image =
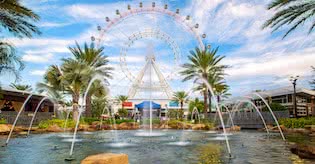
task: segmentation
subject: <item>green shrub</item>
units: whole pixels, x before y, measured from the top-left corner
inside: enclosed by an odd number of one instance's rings
[[[132,119],[125,119],[121,120],[123,119],[119,119],[115,120],[116,122],[116,124],[120,124],[125,122],[129,123],[127,122],[134,122],[134,120]],[[112,121],[112,123],[113,123],[113,122]]]
[[[0,120],[0,124],[7,124],[7,120],[5,118],[1,118]]]
[[[158,118],[153,118],[152,120],[152,124],[160,124],[160,119]],[[142,123],[149,124],[150,123],[150,119],[148,118],[143,119],[140,120],[142,125]]]
[[[44,120],[39,123],[38,127],[41,129],[45,129],[51,126],[56,125],[59,127],[63,128],[65,124],[65,120],[59,119],[52,119],[50,120]],[[75,127],[75,123],[76,124],[74,120],[68,120],[67,125],[68,128],[72,128]]]
[[[283,125],[287,128],[304,128],[306,124],[307,125],[315,125],[315,117],[309,117],[305,118],[285,118],[279,119],[279,122],[282,126]]]
[[[287,110],[287,108],[279,103],[273,103],[269,104],[270,108],[274,111],[283,111]],[[265,111],[269,111],[269,110],[266,105],[262,110]]]

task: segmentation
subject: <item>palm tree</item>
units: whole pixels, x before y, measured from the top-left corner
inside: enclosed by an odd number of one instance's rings
[[[189,62],[190,63],[185,63],[183,66],[184,70],[179,73],[184,76],[184,77],[183,81],[194,80],[195,82],[199,80],[200,76],[205,79],[209,79],[209,73],[210,75],[223,70],[223,69],[227,67],[223,65],[220,65],[220,61],[225,57],[223,56],[216,55],[218,48],[213,49],[209,49],[205,48],[204,50],[200,50],[199,48],[195,48],[195,51],[190,51],[191,56],[188,56]],[[203,89],[204,105],[204,113],[206,117],[208,106],[207,100],[208,98],[208,93],[206,89]],[[205,83],[201,85],[205,86]]]
[[[34,25],[30,22],[35,22],[39,20],[39,16],[29,9],[21,5],[20,0],[5,0],[0,2],[0,26],[7,30],[7,32],[16,36],[20,38],[26,37],[31,38],[35,34],[40,34],[39,29]],[[13,73],[18,79],[19,77],[18,72],[22,70],[24,66],[20,58],[16,56],[16,52],[14,46],[10,44],[0,40],[0,74],[3,74],[4,72]]]
[[[210,73],[208,76],[208,80],[207,80],[209,84],[213,87],[213,90],[215,95],[211,95],[211,93],[208,89],[208,94],[209,108],[211,111],[212,101],[212,97],[216,95],[217,95],[217,100],[219,101],[218,95],[217,93],[223,89],[226,86],[223,75],[224,76],[225,75],[223,71],[224,70],[218,70],[218,71]],[[195,88],[194,89],[195,91],[199,91],[203,92],[206,88],[207,87],[203,84],[201,84]]]
[[[3,28],[7,29],[8,31],[9,32],[20,38],[25,37],[31,38],[34,34],[39,34],[41,33],[37,27],[33,24],[29,22],[32,21],[36,22],[39,21],[40,17],[31,10],[21,5],[20,0],[3,0],[5,1],[1,1],[0,8],[0,22]]]
[[[24,65],[20,57],[16,55],[16,52],[13,46],[7,43],[3,42],[0,41],[0,75],[4,73],[11,73],[15,75],[16,79],[20,78],[19,77],[19,71],[23,70],[24,69]]]
[[[172,98],[174,102],[178,103],[179,105],[180,103],[180,109],[183,110],[183,104],[188,101],[188,94],[184,91],[178,91],[173,94],[173,98]]]
[[[219,87],[217,87],[215,91],[217,96],[217,101],[219,104],[221,100],[229,97],[230,96],[232,95],[228,92],[229,90],[229,86],[225,84],[224,84]]]
[[[189,101],[189,111],[192,112],[192,110],[196,107],[200,113],[201,112],[203,111],[204,103],[197,98],[196,98],[193,100]]]
[[[121,103],[122,110],[124,108],[124,104],[123,106],[124,102],[126,102],[128,100],[128,96],[123,95],[119,95],[118,97],[117,95],[117,101],[118,99],[119,103]]]
[[[69,47],[69,49],[73,55],[76,61],[86,64],[89,68],[94,70],[95,74],[91,75],[87,80],[86,83],[82,89],[85,91],[87,86],[89,82],[93,77],[96,73],[97,74],[101,76],[105,78],[104,79],[106,82],[108,78],[111,78],[111,72],[113,68],[108,66],[108,62],[107,56],[103,55],[103,51],[104,49],[103,47],[99,48],[95,48],[93,43],[92,42],[89,46],[86,42],[83,47],[83,49],[76,41],[76,45],[73,47]],[[91,98],[93,94],[93,92],[89,91],[86,100],[86,116],[90,117],[92,113],[91,112]],[[94,91],[98,89],[99,88],[95,88]]]
[[[308,31],[308,34],[312,32],[315,26],[314,15],[315,17],[315,0],[274,0],[267,6],[268,10],[274,9],[277,11],[276,12],[273,17],[272,17],[264,23],[263,28],[269,27],[273,29],[273,32],[284,26],[291,25],[289,29],[285,34],[283,37],[284,38],[298,27],[304,23],[305,21],[309,20],[311,21],[311,25]]]
[[[32,89],[31,85],[27,85],[19,84],[11,83],[10,86],[12,88],[23,91],[32,91]]]

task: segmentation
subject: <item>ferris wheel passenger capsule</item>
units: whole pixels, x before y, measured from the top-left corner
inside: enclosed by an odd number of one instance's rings
[[[140,9],[141,8],[143,7],[143,3],[141,1],[139,4]]]
[[[186,18],[186,20],[190,20],[190,15],[187,15]]]
[[[93,36],[91,36],[91,41],[95,41],[95,37]]]
[[[176,14],[179,14],[179,9],[176,9]]]
[[[109,22],[110,21],[109,17],[106,17],[106,22]]]
[[[120,15],[120,14],[119,10],[116,10],[116,15]]]
[[[202,38],[206,38],[206,34],[204,34],[206,33],[202,34]]]
[[[97,26],[97,30],[100,31],[101,31],[101,26]]]
[[[198,28],[199,26],[198,22],[195,26],[195,28]]]
[[[154,9],[155,5],[155,2],[152,2],[152,6]]]
[[[164,9],[168,9],[168,5],[166,3],[164,6]]]
[[[207,46],[207,49],[211,49],[211,45],[209,43]]]
[[[127,6],[128,10],[131,10],[131,7],[128,3],[128,8]]]

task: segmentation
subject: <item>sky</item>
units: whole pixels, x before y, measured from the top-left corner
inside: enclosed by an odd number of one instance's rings
[[[111,95],[126,94],[132,83],[125,75],[127,71],[135,78],[144,65],[149,46],[153,51],[156,57],[156,62],[169,83],[173,91],[183,90],[188,91],[193,87],[192,82],[181,82],[182,78],[176,74],[175,70],[180,70],[179,66],[187,61],[189,51],[200,45],[196,37],[206,33],[206,38],[201,38],[205,45],[209,44],[213,47],[219,47],[218,55],[225,56],[221,63],[228,65],[226,80],[230,88],[230,93],[234,96],[239,96],[255,90],[268,90],[292,85],[289,80],[290,76],[299,75],[298,86],[310,88],[309,83],[312,75],[311,66],[315,64],[315,32],[309,35],[307,33],[310,22],[305,22],[303,27],[299,28],[284,39],[281,38],[288,27],[281,28],[278,32],[271,33],[270,29],[261,29],[262,24],[275,13],[266,9],[266,5],[271,1],[267,0],[171,0],[154,1],[157,7],[163,8],[165,3],[169,5],[167,10],[175,12],[179,8],[180,19],[190,15],[190,21],[177,21],[174,17],[161,13],[157,14],[147,13],[130,15],[110,27],[104,18],[108,17],[112,20],[120,18],[116,14],[117,8],[121,14],[128,12],[127,7],[129,3],[132,9],[139,9],[139,0],[123,0],[119,1],[105,0],[22,0],[22,3],[40,15],[41,19],[37,24],[43,34],[30,39],[18,39],[8,35],[4,39],[15,45],[19,55],[27,66],[21,73],[22,77],[19,83],[32,85],[36,89],[36,83],[43,81],[43,75],[48,67],[53,64],[60,65],[61,59],[71,57],[68,47],[74,45],[76,41],[80,44],[91,42],[91,35],[96,38],[95,44],[105,47],[104,54],[109,56],[110,64],[115,70],[110,85]],[[128,46],[128,38],[136,33],[149,31],[157,30],[169,37],[166,39],[158,35],[139,38]],[[5,87],[15,80],[12,75],[4,75],[0,82]],[[126,63],[123,70],[120,65],[121,49],[126,49],[125,57]],[[152,1],[142,0],[144,8],[150,8]],[[188,27],[193,27],[197,22],[199,27],[192,32]],[[109,31],[101,33],[97,30],[98,26]]]

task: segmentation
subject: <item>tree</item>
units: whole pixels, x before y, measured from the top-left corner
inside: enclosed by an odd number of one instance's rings
[[[124,102],[126,102],[128,100],[128,96],[123,95],[119,95],[118,97],[117,95],[117,99],[121,105],[121,109],[124,109],[124,104],[123,106]]]
[[[192,112],[192,110],[196,107],[198,110],[198,112],[203,112],[204,107],[204,103],[197,98],[196,98],[193,100],[189,101],[189,111]]]
[[[274,102],[270,104],[269,103],[270,108],[274,111],[283,111],[287,110],[287,108],[279,103],[274,103]],[[264,106],[262,110],[265,111],[269,111],[269,110],[266,105],[265,108]]]
[[[8,33],[21,38],[26,37],[31,38],[35,34],[40,34],[39,29],[34,25],[30,22],[36,22],[41,18],[31,10],[21,5],[20,0],[5,0],[1,1],[0,8],[0,26],[4,30],[0,30],[2,33],[5,29]],[[10,44],[0,40],[0,75],[6,72],[15,74],[16,78],[20,78],[18,72],[24,68],[24,65],[21,60],[16,54],[14,46]]]
[[[284,34],[283,38],[284,38],[298,27],[308,20],[312,21],[311,22],[310,27],[308,31],[309,35],[312,32],[315,26],[314,15],[315,17],[315,0],[274,0],[268,5],[267,10],[275,9],[276,13],[269,19],[264,23],[263,28],[265,28],[269,27],[273,29],[273,32],[276,31],[282,27],[291,25],[288,31]]]
[[[220,65],[220,61],[225,57],[223,56],[216,55],[218,48],[213,49],[209,49],[205,48],[204,50],[198,49],[200,48],[195,48],[195,51],[190,51],[190,56],[188,56],[189,63],[185,63],[183,66],[184,70],[179,73],[184,76],[184,77],[183,81],[194,80],[195,82],[200,79],[200,76],[205,79],[207,80],[209,78],[209,74],[215,74],[215,72],[218,72],[223,70],[226,66],[222,65]],[[207,100],[208,98],[208,91],[205,89],[203,89],[204,105],[204,112],[206,117],[208,106]],[[204,87],[202,88],[206,88],[204,83],[200,85]]]
[[[309,83],[314,91],[315,89],[315,78],[314,78],[309,82]],[[315,74],[315,67],[313,66],[311,66],[313,74],[313,78],[314,76]]]
[[[25,66],[24,65],[20,57],[16,55],[16,52],[13,46],[7,43],[1,42],[0,40],[0,75],[4,73],[11,73],[15,75],[16,79],[20,78],[19,77],[19,71],[23,70]]]
[[[128,110],[123,108],[119,109],[118,108],[118,112],[121,117],[123,117],[123,120],[125,116],[126,118],[128,115]]]
[[[23,91],[32,91],[32,89],[31,85],[27,85],[19,84],[11,83],[10,86],[12,88]]]
[[[184,91],[178,91],[174,93],[173,96],[173,101],[179,104],[180,104],[180,112],[178,109],[177,112],[179,117],[182,118],[183,112],[183,104],[188,101],[188,94]]]
[[[183,110],[183,104],[188,101],[188,94],[184,91],[178,91],[173,94],[173,98],[172,98],[174,102],[178,103],[179,105],[180,103],[180,109]]]
[[[108,62],[109,62],[107,58],[108,57],[103,54],[104,47],[96,48],[92,42],[89,46],[86,42],[82,48],[77,42],[76,42],[74,47],[69,47],[69,49],[74,57],[76,61],[86,64],[90,69],[94,69],[95,74],[97,74],[103,78],[107,83],[107,79],[112,77],[111,76],[111,72],[113,68],[108,66]],[[86,116],[90,117],[91,115],[91,98],[93,94],[92,90],[93,91],[97,91],[99,89],[104,88],[100,86],[96,89],[94,84],[88,93],[86,100]],[[91,75],[87,80],[85,85],[83,85],[83,92],[85,92],[87,86],[90,81],[93,77],[93,75]]]
[[[92,99],[92,117],[100,117],[104,109],[107,105],[107,101],[106,96],[101,96],[103,97],[96,97]],[[106,113],[109,115],[110,115],[110,113]]]

